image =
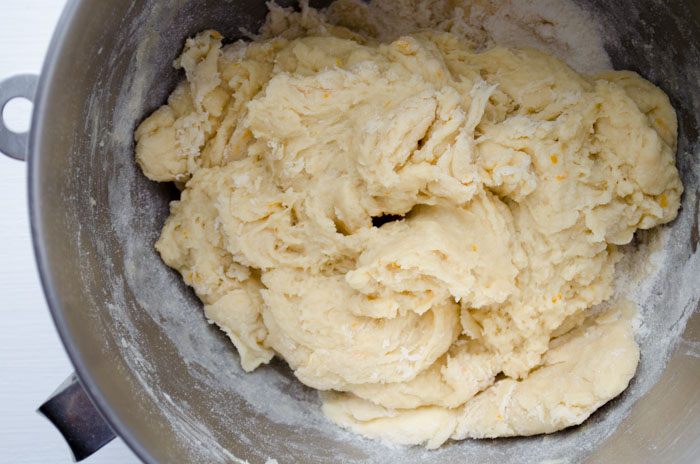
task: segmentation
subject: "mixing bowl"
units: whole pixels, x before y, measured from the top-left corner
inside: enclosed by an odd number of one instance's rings
[[[550,458],[569,462],[696,462],[700,451],[700,313],[696,312],[700,290],[698,194],[700,107],[700,4],[696,1],[580,0],[603,27],[606,48],[616,69],[634,69],[668,93],[679,117],[678,165],[686,189],[679,217],[667,227],[639,234],[627,250],[624,267],[658,266],[649,278],[627,289],[638,303],[646,323],[638,330],[642,361],[629,389],[580,426],[549,436],[449,443],[437,450],[388,447],[339,429],[321,414],[317,393],[301,385],[284,363],[276,361],[248,375],[241,370],[234,347],[218,329],[206,322],[198,300],[177,274],[163,265],[153,246],[177,191],[171,186],[147,181],[133,161],[133,130],[143,118],[162,104],[182,76],[170,66],[188,36],[207,28],[217,28],[227,39],[241,37],[240,26],[255,31],[267,13],[265,3],[253,0],[136,0],[116,2],[73,0],[68,3],[56,31],[37,86],[31,133],[24,136],[0,130],[0,150],[24,158],[26,139],[32,232],[41,278],[56,326],[75,366],[79,383],[73,382],[71,393],[84,398],[82,388],[100,413],[91,415],[89,400],[67,414],[65,402],[50,401],[44,409],[53,419],[70,417],[70,429],[63,428],[81,458],[117,432],[144,462],[262,462],[275,457],[280,463],[395,462],[539,462]],[[0,106],[12,96],[33,94],[34,79],[25,76],[0,84]],[[100,417],[109,424],[100,428]]]

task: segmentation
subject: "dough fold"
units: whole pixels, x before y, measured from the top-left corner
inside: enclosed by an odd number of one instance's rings
[[[487,438],[530,435],[554,432],[568,426],[581,423],[600,406],[623,391],[634,373],[639,357],[639,353],[629,319],[635,313],[627,303],[620,307],[587,322],[580,327],[553,340],[540,365],[524,380],[506,379],[499,380],[458,407],[441,406],[438,400],[433,405],[404,409],[382,406],[349,393],[324,393],[324,412],[337,423],[365,436],[403,444],[423,443],[429,448],[436,448],[448,439]]]

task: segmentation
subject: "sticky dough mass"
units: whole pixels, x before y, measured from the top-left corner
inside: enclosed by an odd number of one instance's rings
[[[494,47],[477,53],[467,40],[447,32],[421,31],[385,43],[328,22],[314,10],[272,15],[258,40],[225,45],[217,31],[204,31],[188,41],[176,64],[187,76],[163,105],[136,130],[136,159],[146,175],[156,181],[175,181],[181,190],[156,246],[166,264],[178,270],[204,303],[205,315],[227,333],[238,350],[243,368],[249,372],[277,355],[287,361],[301,382],[325,392],[323,409],[334,422],[368,436],[405,444],[441,445],[445,440],[549,433],[583,421],[598,407],[621,392],[634,374],[639,355],[626,306],[598,316],[589,309],[611,297],[618,246],[629,243],[635,231],[671,221],[677,213],[682,187],[675,165],[676,119],[665,93],[632,72],[609,72],[593,76],[581,75],[543,51]]]

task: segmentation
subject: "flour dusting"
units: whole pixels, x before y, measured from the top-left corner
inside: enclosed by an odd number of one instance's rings
[[[591,74],[612,68],[603,46],[601,30],[588,13],[570,1],[548,0],[534,0],[526,2],[515,0],[437,0],[422,0],[417,2],[409,0],[373,0],[368,4],[360,0],[341,0],[331,5],[326,12],[331,23],[350,27],[385,41],[394,39],[400,35],[423,29],[430,29],[450,32],[472,40],[477,50],[487,49],[495,45],[510,47],[530,47],[544,50],[565,61],[577,71]]]

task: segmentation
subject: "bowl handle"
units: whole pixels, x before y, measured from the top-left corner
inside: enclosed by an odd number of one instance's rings
[[[63,436],[72,451],[76,461],[83,460],[117,437],[86,394],[76,375],[72,374],[52,395],[37,411],[42,414],[51,421]]]
[[[22,74],[10,77],[0,83],[0,152],[12,158],[19,160],[25,160],[27,155],[29,134],[28,132],[20,133],[15,133],[6,127],[2,113],[5,106],[8,102],[16,98],[25,98],[33,103],[38,82],[39,76],[31,74]]]

